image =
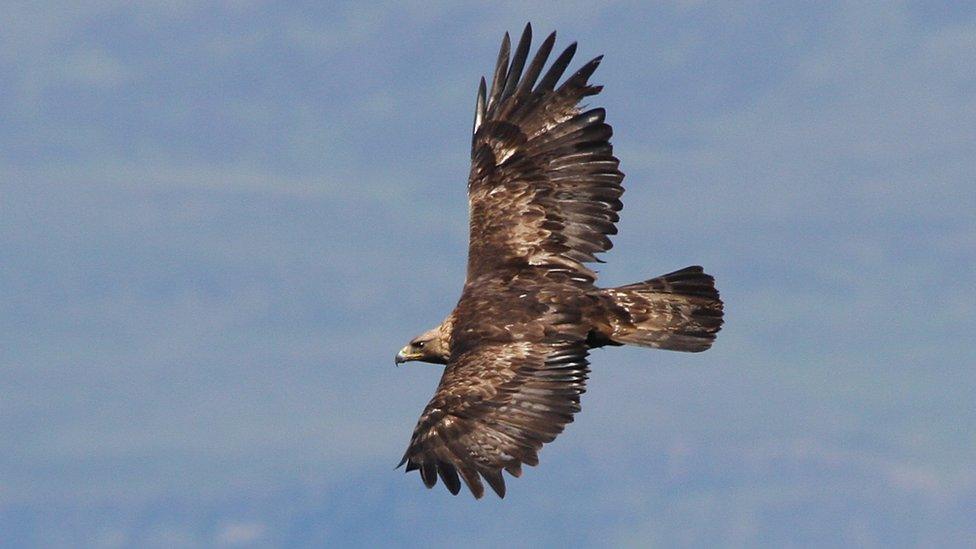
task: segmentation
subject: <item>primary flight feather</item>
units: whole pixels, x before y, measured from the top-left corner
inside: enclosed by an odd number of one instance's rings
[[[439,477],[453,494],[459,493],[462,479],[476,498],[483,497],[485,481],[501,498],[506,494],[502,470],[518,478],[522,464],[536,465],[542,444],[552,441],[580,409],[580,396],[585,390],[589,348],[629,344],[696,353],[708,349],[722,325],[723,307],[712,278],[696,266],[623,287],[602,289],[595,286],[596,273],[584,264],[599,261],[595,254],[609,250],[621,206],[623,176],[609,140],[612,134],[603,109],[581,110],[579,101],[602,90],[588,82],[603,57],[592,59],[560,83],[577,49],[574,42],[543,72],[555,41],[555,32],[547,36],[528,65],[532,26],[527,25],[513,54],[507,32],[503,40],[490,89],[482,77],[476,100],[469,181],[470,237],[466,280],[458,305],[440,325],[414,339],[397,354],[396,363],[417,360],[446,365],[436,393],[422,413],[401,463],[409,471],[418,470],[425,485],[433,488]]]

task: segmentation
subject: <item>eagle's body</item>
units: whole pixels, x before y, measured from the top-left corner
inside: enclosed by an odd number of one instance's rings
[[[594,283],[597,275],[583,264],[597,260],[594,254],[610,249],[621,203],[623,177],[609,142],[612,131],[601,108],[580,112],[578,102],[601,89],[586,82],[601,60],[593,59],[556,88],[576,49],[573,43],[539,79],[556,35],[546,38],[530,65],[525,66],[532,30],[527,26],[510,65],[508,34],[503,41],[490,92],[482,78],[476,109],[469,184],[470,236],[467,279],[458,305],[442,324],[416,338],[397,355],[397,363],[415,359],[447,365],[436,393],[422,414],[402,463],[410,470],[419,469],[427,487],[435,485],[438,475],[455,495],[463,479],[477,498],[483,495],[482,478],[502,497],[505,490],[501,469],[519,477],[522,463],[535,466],[541,445],[554,439],[578,410],[588,371],[587,355],[590,348],[627,344],[694,352],[709,348],[722,324],[722,303],[710,277],[699,267],[691,267],[650,280],[618,288],[600,289]]]

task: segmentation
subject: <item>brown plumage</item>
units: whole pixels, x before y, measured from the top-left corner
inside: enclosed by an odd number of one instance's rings
[[[697,353],[709,348],[722,324],[722,303],[710,276],[693,266],[657,278],[617,288],[601,289],[593,285],[597,275],[584,264],[598,260],[595,254],[609,250],[620,210],[623,178],[609,141],[612,131],[600,107],[581,112],[579,101],[601,90],[587,82],[602,58],[596,57],[559,84],[576,50],[573,43],[542,73],[556,37],[550,34],[527,66],[532,27],[527,26],[510,62],[510,36],[504,36],[490,91],[483,78],[477,96],[469,182],[470,238],[466,283],[456,308],[441,325],[414,339],[397,354],[396,361],[418,360],[447,364],[436,393],[421,415],[402,462],[408,471],[419,470],[425,486],[433,487],[439,476],[451,492],[457,495],[463,480],[477,499],[484,494],[483,480],[501,497],[506,493],[502,470],[518,478],[522,464],[537,465],[540,447],[555,438],[578,411],[588,372],[587,351],[600,346],[630,344]]]

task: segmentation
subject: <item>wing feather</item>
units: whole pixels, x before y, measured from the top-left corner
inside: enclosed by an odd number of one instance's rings
[[[501,99],[501,92],[505,86],[505,82],[508,69],[510,52],[510,38],[508,33],[506,32],[499,52],[493,77],[491,90],[488,101],[488,108],[489,112],[498,104]]]
[[[564,73],[576,52],[577,48],[577,43],[573,42],[560,54],[550,68],[539,82],[536,88],[538,92],[552,91],[555,85]]]
[[[521,464],[533,466],[538,463],[538,452],[542,445],[552,441],[579,410],[580,395],[584,392],[588,371],[585,344],[554,341],[535,343],[517,342],[485,344],[474,348],[448,364],[437,391],[421,416],[402,461],[408,472],[419,469],[425,486],[432,487],[439,476],[452,493],[456,495],[459,485],[458,474],[476,498],[482,497],[484,490],[483,480],[502,498],[505,494],[505,483],[501,471],[506,470],[513,476],[521,476]]]
[[[610,250],[621,203],[623,175],[609,142],[613,130],[605,121],[606,113],[601,107],[582,111],[578,105],[583,98],[600,92],[600,87],[587,84],[603,56],[587,62],[557,87],[577,50],[575,42],[564,50],[536,84],[555,42],[555,33],[549,34],[526,69],[532,34],[531,27],[527,25],[512,56],[508,33],[503,40],[487,99],[484,84],[479,88],[472,144],[472,166],[469,181],[470,235],[467,282],[498,270],[536,266],[568,272],[577,283],[591,284],[596,274],[583,264],[599,261],[597,254]]]
[[[519,83],[516,91],[516,95],[526,95],[534,86],[542,70],[555,43],[556,33],[552,32],[543,42],[539,48],[524,76]],[[531,29],[530,25],[527,25],[527,29]],[[527,44],[526,50],[530,49]],[[531,40],[531,33],[528,38]]]
[[[473,147],[475,142],[474,138],[482,124],[486,115],[486,82],[483,76],[480,81],[476,102],[475,116],[473,126],[472,135],[472,145]]]
[[[521,37],[513,57],[512,63],[507,73],[506,82],[501,94],[501,101],[504,101],[512,95],[521,76],[530,47],[532,35],[531,25],[527,24]]]

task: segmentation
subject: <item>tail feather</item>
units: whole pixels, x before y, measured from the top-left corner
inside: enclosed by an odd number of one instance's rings
[[[700,352],[710,348],[723,323],[723,304],[714,285],[714,278],[704,272],[701,266],[692,266],[655,278],[634,284],[602,290],[610,315],[611,334],[608,339],[617,344],[631,344],[687,352]]]

